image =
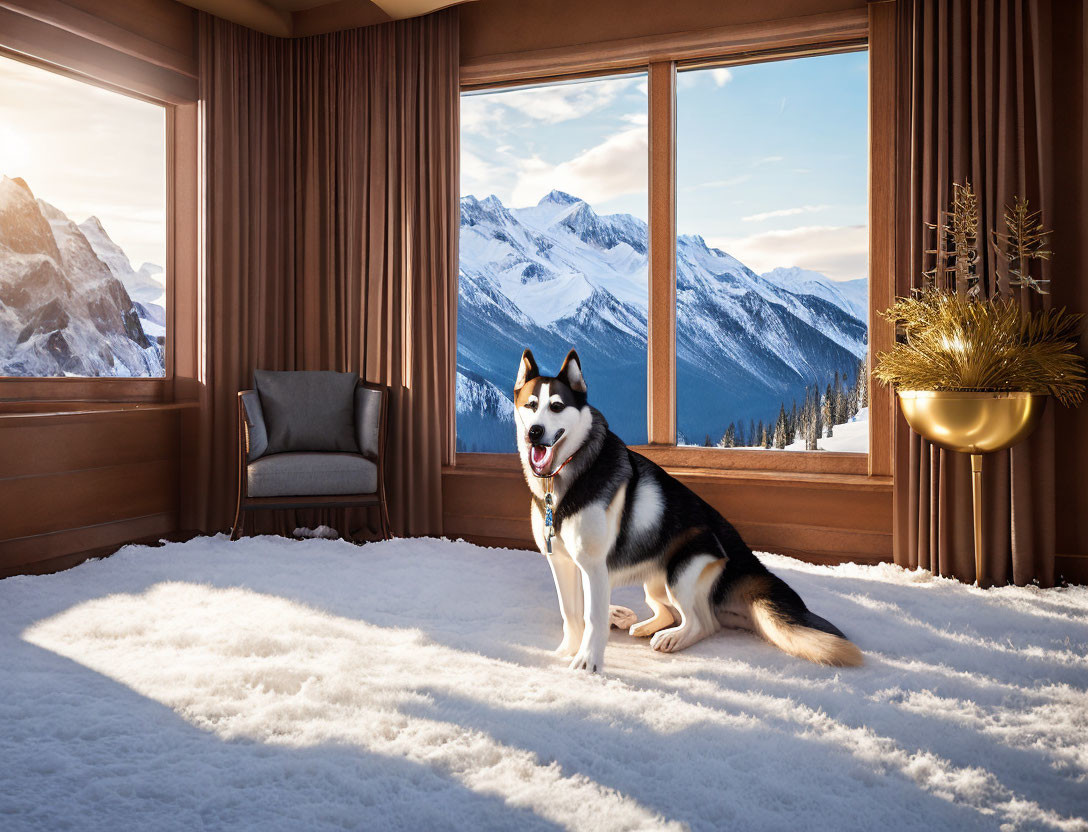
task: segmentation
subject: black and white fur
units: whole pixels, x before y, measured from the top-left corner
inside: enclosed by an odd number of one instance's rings
[[[705,501],[650,460],[628,449],[587,399],[587,386],[576,351],[571,350],[556,377],[541,376],[530,350],[524,350],[515,384],[515,418],[520,456],[532,496],[531,513],[534,536],[542,554],[546,554],[544,519],[545,476],[558,470],[552,480],[555,504],[552,554],[546,555],[554,577],[565,634],[556,654],[571,658],[570,668],[601,671],[609,630],[610,592],[614,586],[642,583],[653,616],[630,627],[631,635],[649,637],[655,651],[678,652],[725,627],[750,628],[789,654],[827,665],[859,665],[863,655],[833,624],[809,611],[799,596],[760,562],[731,525]]]

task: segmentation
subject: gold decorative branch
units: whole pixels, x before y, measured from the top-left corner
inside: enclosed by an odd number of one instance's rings
[[[1026,316],[1017,300],[1005,295],[982,301],[950,291],[929,287],[916,291],[912,297],[900,299],[882,316],[898,324],[905,338],[878,356],[878,367],[873,371],[878,380],[901,389],[932,390],[1015,391],[1052,394],[1066,406],[1078,406],[1083,398],[1086,377],[1084,359],[1078,354],[1078,336],[1083,316],[1064,310],[1040,310]]]
[[[1026,310],[1012,293],[983,297],[979,280],[979,201],[969,182],[954,184],[951,210],[942,212],[942,224],[925,224],[938,232],[935,248],[925,251],[935,259],[924,286],[881,314],[896,324],[900,336],[892,349],[879,355],[874,377],[899,389],[927,390],[1021,392],[1051,394],[1068,407],[1080,404],[1085,394],[1086,373],[1078,342],[1083,316],[1061,310]],[[991,241],[998,261],[1007,264],[1010,288],[1023,287],[1046,295],[1049,281],[1031,274],[1033,261],[1050,259],[1049,238],[1052,232],[1043,226],[1040,211],[1031,212],[1027,200],[1016,197],[1004,212],[1005,232],[991,231]],[[944,275],[954,275],[954,286],[942,285]]]
[[[929,279],[930,285],[937,286],[939,277],[943,275],[954,275],[956,289],[962,289],[973,296],[979,294],[977,267],[979,258],[978,243],[980,221],[978,200],[969,181],[953,184],[952,210],[942,212],[942,222],[925,224],[929,228],[937,231],[935,249],[926,250],[925,254],[934,256],[933,268],[922,273]]]
[[[996,255],[1008,262],[1009,288],[1026,287],[1042,294],[1049,294],[1048,285],[1051,281],[1032,277],[1031,270],[1031,260],[1049,260],[1053,252],[1047,248],[1052,231],[1045,228],[1041,220],[1041,211],[1030,212],[1028,200],[1016,196],[1012,206],[1005,205],[1004,217],[1007,233],[992,231],[992,244]]]

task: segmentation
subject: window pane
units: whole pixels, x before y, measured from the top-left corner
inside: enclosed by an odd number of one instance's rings
[[[864,367],[868,348],[868,166],[867,53],[859,52],[686,72],[677,75],[677,202],[679,238],[677,256],[677,416],[680,444],[769,447],[868,452],[868,433]]]
[[[512,389],[522,349],[531,348],[544,374],[555,374],[569,348],[578,349],[592,402],[627,443],[646,442],[647,273],[647,109],[645,74],[464,94],[461,99],[461,209],[457,365],[457,450],[464,452],[513,452],[515,448]]]
[[[0,56],[0,376],[163,376],[165,370],[166,278],[165,169],[165,114],[163,108]]]

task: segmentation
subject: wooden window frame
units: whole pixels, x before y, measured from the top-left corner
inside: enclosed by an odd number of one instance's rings
[[[195,338],[197,310],[197,102],[195,69],[173,53],[150,63],[112,45],[121,40],[111,26],[102,23],[103,38],[86,37],[55,21],[8,9],[0,9],[0,50],[2,56],[97,87],[163,107],[165,123],[166,200],[166,287],[165,365],[163,377],[30,377],[0,376],[0,407],[5,403],[52,402],[170,403],[184,397],[187,380],[196,378],[199,361],[199,348]]]
[[[699,472],[760,471],[772,476],[810,478],[814,476],[887,478],[892,474],[894,399],[885,386],[870,384],[869,453],[702,448],[676,445],[676,74],[681,69],[746,64],[866,49],[869,57],[869,359],[894,342],[894,327],[876,313],[890,305],[894,295],[894,146],[895,124],[894,3],[875,3],[864,9],[693,32],[481,58],[467,62],[461,69],[461,92],[632,72],[648,72],[649,263],[647,444],[633,447],[665,468]],[[505,469],[518,467],[510,454],[457,453],[450,449],[455,466]],[[452,355],[456,356],[456,326],[452,326]],[[451,421],[457,418],[451,403]]]

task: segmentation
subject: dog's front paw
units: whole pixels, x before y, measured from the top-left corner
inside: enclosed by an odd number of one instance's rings
[[[566,635],[560,645],[555,649],[554,654],[559,657],[564,658],[571,658],[577,653],[580,645],[581,639],[580,635],[576,638],[571,635]]]
[[[595,673],[603,671],[603,651],[597,651],[590,649],[580,649],[569,665],[569,669],[587,671],[591,673]]]

